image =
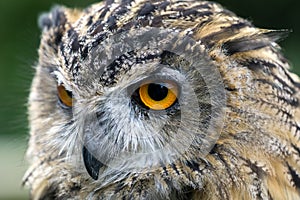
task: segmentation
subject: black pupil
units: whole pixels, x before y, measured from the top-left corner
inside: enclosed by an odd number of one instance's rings
[[[67,95],[72,98],[73,96],[71,91],[67,90],[66,91]]]
[[[164,99],[164,97],[165,99],[168,93],[168,88],[160,84],[156,84],[152,83],[150,85],[149,83],[148,89],[148,93],[151,98],[156,101],[160,101]]]

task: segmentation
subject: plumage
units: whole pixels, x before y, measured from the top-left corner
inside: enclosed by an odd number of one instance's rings
[[[107,0],[82,10],[71,9],[60,6],[54,7],[51,12],[42,15],[38,21],[42,32],[38,62],[30,93],[28,110],[30,125],[30,139],[27,155],[31,165],[22,182],[29,187],[32,199],[257,199],[300,199],[300,138],[299,77],[289,71],[289,63],[282,54],[276,41],[286,34],[285,30],[272,30],[260,29],[214,2],[186,0],[166,1],[125,0],[111,1]],[[166,104],[159,104],[163,109],[151,107],[151,102],[158,104],[160,100],[144,103],[144,98],[152,98],[150,93],[143,98],[140,88],[144,85],[154,88],[157,96],[166,90],[177,97],[176,101]]]

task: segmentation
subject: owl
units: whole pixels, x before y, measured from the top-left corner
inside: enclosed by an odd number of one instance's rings
[[[40,16],[39,23],[42,33],[39,50],[39,57],[28,100],[28,109],[30,128],[30,138],[27,153],[30,166],[23,179],[23,184],[30,188],[31,199],[121,199],[126,200],[147,199],[187,199],[215,199],[248,200],[253,199],[291,200],[300,199],[300,87],[299,78],[289,71],[289,63],[281,53],[277,40],[285,36],[287,31],[260,29],[214,2],[190,0],[167,1],[163,0],[108,0],[90,6],[82,10],[56,6],[49,12]]]

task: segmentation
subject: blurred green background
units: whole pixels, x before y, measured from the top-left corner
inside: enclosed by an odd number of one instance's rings
[[[84,7],[97,0],[44,0],[40,1],[36,0],[1,0],[0,3],[0,101],[0,199],[28,199],[27,194],[28,192],[21,187],[21,179],[27,165],[24,157],[28,133],[26,111],[26,102],[31,81],[34,71],[33,67],[37,60],[37,50],[39,43],[40,33],[37,27],[37,18],[42,12],[47,11],[55,4],[62,4],[71,7]],[[237,14],[252,21],[256,26],[273,29],[287,29],[291,30],[290,36],[280,43],[286,56],[291,62],[293,71],[300,75],[300,14],[299,9],[300,1],[292,0],[287,0],[283,1],[277,0],[253,0],[249,1],[219,0],[220,3]]]

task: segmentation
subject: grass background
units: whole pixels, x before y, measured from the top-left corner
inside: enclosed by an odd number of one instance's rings
[[[44,0],[40,1],[36,0],[1,0],[0,3],[0,105],[0,199],[28,199],[27,194],[28,192],[21,187],[21,179],[26,167],[26,163],[24,157],[28,135],[26,112],[26,102],[31,81],[34,72],[33,67],[37,59],[37,49],[39,44],[40,32],[37,27],[37,18],[42,12],[47,11],[55,4],[62,4],[71,7],[85,7],[96,0]],[[299,7],[300,1],[292,0],[263,0],[240,1],[232,0],[219,0],[217,1],[237,14],[252,21],[256,26],[265,28],[276,29],[287,29],[291,30],[290,36],[280,43],[286,56],[291,62],[293,71],[300,75],[300,25],[299,21],[300,17]]]

